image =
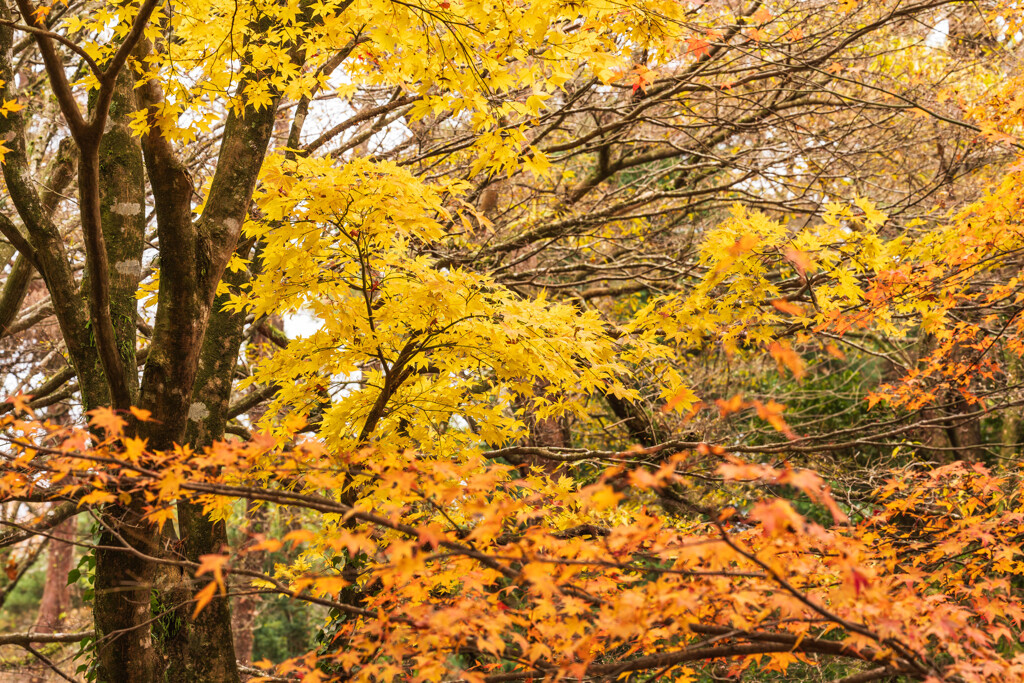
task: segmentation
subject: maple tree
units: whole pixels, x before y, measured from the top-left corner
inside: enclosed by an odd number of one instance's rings
[[[88,554],[74,579],[89,588],[93,626],[80,632],[0,634],[67,677],[36,645],[81,642],[79,677],[99,681],[368,680],[703,680],[710,676],[797,679],[813,669],[836,680],[1020,681],[1024,510],[1019,483],[1022,207],[1020,17],[1015,3],[904,2],[434,1],[18,3],[0,5],[1,338],[9,396],[0,410],[0,501],[9,506],[0,546],[33,549],[8,563],[12,590],[58,524],[77,515],[96,529],[74,541]],[[323,609],[315,647],[281,662],[237,662],[230,601],[273,596]],[[228,526],[267,510],[288,510],[290,528],[231,543]],[[311,320],[308,331],[285,333],[295,318]]]

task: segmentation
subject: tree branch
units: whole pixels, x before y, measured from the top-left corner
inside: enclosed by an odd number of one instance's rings
[[[35,250],[29,242],[21,233],[17,226],[4,214],[0,213],[0,232],[19,253],[22,257],[26,258],[33,267],[37,267],[36,254]]]
[[[53,528],[82,511],[75,502],[64,502],[55,506],[48,511],[39,522],[30,527],[26,527],[0,534],[0,548],[9,546],[31,538],[38,532],[46,531]]]
[[[29,0],[16,0],[20,12],[28,27],[37,29],[31,33],[36,39],[53,92],[63,115],[76,141],[86,132],[87,124],[80,110],[66,75],[63,61],[54,46],[54,40],[46,26],[40,22]]]
[[[103,71],[89,55],[89,54],[75,43],[67,38],[57,33],[41,28],[18,23],[4,19],[0,19],[0,23],[33,36],[42,36],[56,41],[63,45],[83,59],[89,67],[92,72],[98,77],[102,76]]]
[[[48,633],[28,632],[4,634],[0,634],[0,645],[15,645],[22,646],[40,643],[70,643],[79,642],[87,638],[95,637],[95,631],[85,631],[73,633]]]
[[[30,645],[27,643],[21,646],[37,659],[62,678],[72,683],[77,683],[75,680],[60,670],[53,661]]]

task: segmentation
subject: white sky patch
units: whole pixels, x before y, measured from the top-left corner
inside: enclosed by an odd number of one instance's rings
[[[940,48],[945,46],[948,40],[950,27],[949,20],[944,18],[935,25],[929,33],[925,40],[925,44],[932,48]]]
[[[300,311],[293,314],[283,316],[283,326],[285,334],[291,339],[302,338],[311,336],[322,326],[322,321],[317,317],[306,311]]]

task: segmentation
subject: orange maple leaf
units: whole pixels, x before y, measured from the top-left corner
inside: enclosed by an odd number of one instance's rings
[[[783,365],[789,369],[797,380],[801,380],[806,374],[802,361],[798,353],[786,342],[777,342],[772,343],[769,347],[769,352],[779,365],[780,369]]]
[[[699,58],[703,56],[710,56],[710,48],[711,44],[708,41],[701,37],[694,36],[686,39],[687,47],[687,53],[692,54]]]
[[[108,437],[117,437],[121,435],[126,424],[125,420],[118,415],[114,410],[108,407],[100,407],[87,412],[90,417],[90,425],[105,431]]]
[[[802,307],[786,299],[776,299],[771,301],[772,306],[781,312],[793,315],[803,315],[804,311]]]
[[[210,582],[200,591],[195,596],[196,606],[194,610],[192,618],[195,619],[205,607],[213,598],[217,589],[217,584],[214,582]]]

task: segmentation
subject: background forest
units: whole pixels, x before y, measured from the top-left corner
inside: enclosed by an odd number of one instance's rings
[[[1024,9],[1014,0],[167,0],[0,0],[0,561],[0,681],[222,682],[244,681],[929,681],[1024,681],[1024,499],[1019,461],[1024,434]]]

